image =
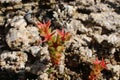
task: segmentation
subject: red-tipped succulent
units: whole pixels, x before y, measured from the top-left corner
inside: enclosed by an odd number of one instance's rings
[[[44,40],[41,42],[45,42],[50,40],[54,34],[55,33],[50,33],[52,34],[47,34],[44,36]]]
[[[70,33],[69,32],[65,32],[64,29],[60,30],[58,29],[56,30],[58,34],[62,40],[62,41],[66,41],[69,40],[70,36]]]
[[[51,30],[51,28],[49,28],[51,24],[51,22],[49,21],[46,23],[44,23],[38,22],[37,25],[40,31],[40,35],[45,39],[41,42],[45,42],[50,40],[54,34],[55,32],[52,33]]]
[[[104,60],[103,57],[101,63],[100,61],[100,65],[103,69],[107,69],[106,63],[107,64]]]
[[[102,62],[99,60],[98,59],[98,58],[94,61],[93,62],[94,65],[98,65]]]
[[[107,64],[102,57],[102,60],[98,60],[98,57],[93,63],[92,70],[89,77],[89,80],[96,80],[99,75],[103,69],[107,69],[106,64]]]
[[[64,45],[65,41],[68,41],[69,40],[71,35],[70,34],[69,32],[65,32],[63,28],[62,31],[57,29],[56,32],[56,34],[53,30],[52,32],[50,26],[51,22],[49,21],[46,23],[40,23],[42,22],[37,23],[37,25],[40,31],[40,36],[44,38],[42,41],[42,42],[46,42],[48,44],[48,48],[51,58],[52,63],[58,65],[60,63],[61,57],[62,56],[61,53],[62,53],[64,49]]]
[[[50,19],[47,23],[43,22],[45,23],[38,22],[37,24],[38,28],[42,31],[43,29],[43,32],[47,32],[51,24],[51,23]]]

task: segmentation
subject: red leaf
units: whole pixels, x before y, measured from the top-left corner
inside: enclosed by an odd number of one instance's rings
[[[100,63],[101,67],[105,69],[107,69],[106,64],[107,64],[102,57],[102,61]]]
[[[66,32],[66,34],[63,28],[62,31],[61,31],[57,29],[58,30],[56,30],[58,34],[64,42],[68,37],[69,35],[69,32]]]
[[[45,42],[50,40],[55,33],[56,32],[49,34],[47,34],[44,36],[44,40],[41,42]]]
[[[43,32],[48,34],[50,32],[49,29],[49,28],[51,24],[50,20],[46,23],[44,23],[38,22],[37,25],[41,32]]]
[[[106,64],[107,64],[102,57],[102,61],[100,60],[98,60],[98,57],[93,63],[96,65],[98,65],[102,67],[103,69],[107,69]]]
[[[101,61],[99,59],[98,61],[98,57],[93,63],[96,65],[99,65]]]

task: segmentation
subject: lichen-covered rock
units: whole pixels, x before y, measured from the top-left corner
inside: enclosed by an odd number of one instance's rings
[[[111,8],[109,8],[107,4],[100,3],[95,5],[94,5],[87,8],[89,10],[93,12],[102,12],[113,11],[113,9]]]
[[[95,1],[93,0],[76,0],[77,3],[84,6],[89,6],[94,5]]]
[[[37,75],[41,75],[43,72],[45,72],[50,66],[49,66],[49,63],[50,63],[50,55],[49,55],[49,52],[47,47],[38,47],[38,46],[34,46],[29,49],[34,57],[37,57],[39,59],[34,62],[33,64],[31,64],[31,66],[28,66],[29,70],[29,72]],[[35,50],[33,50],[34,48]],[[36,51],[36,50],[38,50]],[[35,48],[36,48],[36,49]]]
[[[114,12],[103,12],[99,13],[91,13],[89,17],[89,20],[98,25],[102,26],[104,30],[105,29],[109,30],[112,31],[110,30],[117,31],[120,27],[120,15],[119,15]]]
[[[114,65],[108,64],[107,66],[109,70],[111,70],[114,75],[113,78],[115,80],[119,80],[120,72],[120,65]]]
[[[111,6],[113,4],[117,6],[120,6],[120,0],[105,0],[104,2],[109,4],[112,3]]]
[[[34,57],[39,57],[38,54],[39,56],[39,51],[42,49],[38,46],[32,46],[28,48],[27,51],[27,52],[31,53]]]
[[[91,69],[92,61],[98,58],[100,61],[103,57],[108,64],[107,66],[108,68],[107,70],[103,70],[101,74],[98,79],[103,80],[119,80],[120,76],[119,56],[120,48],[120,8],[120,0],[57,0],[4,0],[0,0],[0,66],[0,70],[4,70],[7,72],[1,71],[0,72],[0,80],[6,80],[1,77],[5,76],[6,72],[11,77],[15,77],[8,73],[8,70],[20,71],[25,78],[31,80],[33,76],[37,79],[42,80],[55,80],[59,79],[68,80],[88,80]],[[65,32],[69,31],[72,36],[69,42],[65,43],[65,54],[62,55],[61,60],[59,65],[54,65],[49,61],[51,61],[49,51],[46,43],[41,43],[39,46],[39,31],[35,24],[38,20],[45,22],[50,19],[51,21],[51,26],[52,30],[58,29],[62,29],[64,26]],[[9,79],[12,80],[24,80],[18,77],[22,75],[14,73],[17,75],[17,79]],[[23,57],[18,57],[17,53],[18,54],[23,55]],[[26,59],[28,54],[28,60]],[[11,50],[12,51],[8,51],[8,49]],[[29,73],[32,74],[33,75],[29,75]]]
[[[54,13],[53,16],[61,26],[65,24],[64,20],[68,20],[69,18],[70,17],[74,17],[72,16],[74,15],[76,11],[76,7],[74,6],[73,6],[66,4],[63,3],[63,5],[62,3],[60,7],[59,5],[59,8],[55,11],[52,12]],[[66,16],[70,16],[69,17],[68,17]],[[62,6],[62,7],[61,8],[61,6]],[[62,10],[63,9],[65,10]],[[57,24],[57,26],[58,26],[58,25]]]
[[[13,19],[9,19],[9,22],[7,23],[9,23],[11,27],[21,29],[26,27],[27,26],[27,22],[25,21],[24,16],[17,16],[13,17]]]
[[[22,1],[23,0],[0,0],[1,3],[18,3]]]
[[[113,45],[113,47],[119,47],[120,45],[120,34],[116,33],[112,33],[114,34],[110,34],[109,36],[105,35],[94,34],[93,37],[96,42],[100,44],[104,41],[107,41],[105,42],[109,45]]]
[[[3,51],[0,55],[0,63],[1,69],[9,69],[14,71],[18,71],[26,68],[25,67],[25,66],[27,59],[28,58],[26,53],[19,51]]]
[[[93,55],[92,50],[87,47],[80,47],[80,55],[81,53],[84,57],[85,56],[89,58],[94,56],[91,55]]]
[[[32,11],[28,11],[25,15],[25,18],[28,23],[35,23],[33,19],[32,18]]]
[[[31,65],[30,69],[30,73],[38,75],[40,75],[47,70],[50,66],[47,64],[42,63],[38,60],[34,62],[35,63]]]
[[[39,38],[38,37],[40,36],[38,35],[40,34],[36,35],[33,33],[29,31],[25,28],[23,29],[24,28],[21,29],[11,28],[7,34],[6,37],[6,41],[8,45],[11,49],[21,50],[25,50],[26,49],[31,45],[35,45],[38,40],[39,42]],[[37,38],[36,36],[37,36],[38,36]]]
[[[120,47],[120,34],[116,33],[118,34],[115,33],[108,36],[108,43],[113,44],[114,47]]]
[[[50,61],[50,55],[47,47],[41,47],[40,51],[39,51],[38,55],[40,58],[40,62],[48,64]]]
[[[4,25],[5,20],[3,19],[6,17],[2,16],[0,16],[0,25]],[[1,11],[0,14],[1,15]]]
[[[76,20],[73,19],[73,21],[72,19],[70,23],[67,23],[67,27],[68,31],[69,31],[74,34],[76,34],[77,30],[79,33],[85,33],[89,30],[86,28],[85,27],[81,22],[82,21]]]
[[[84,14],[76,12],[73,16],[73,19],[76,19],[83,21],[87,21],[88,19],[88,15],[86,14]],[[81,18],[81,16],[82,16],[82,17]],[[73,21],[74,21],[75,20],[73,20]]]
[[[69,43],[66,44],[66,50],[69,50],[67,52],[79,53],[81,45],[81,42],[83,41],[79,40],[78,36],[74,36],[76,37],[73,37],[73,39],[71,39]]]
[[[75,14],[77,8],[75,6],[71,6],[67,4],[65,4],[63,5],[65,9],[64,12],[65,14],[71,16]]]
[[[6,41],[8,45],[11,49],[22,50],[26,50],[29,46],[34,45],[38,42],[40,37],[39,36],[38,28],[37,28],[33,26],[27,26],[27,25],[26,21],[25,21],[23,16],[15,16],[13,19],[9,20],[9,23],[12,28],[11,27],[6,36]]]
[[[47,73],[45,73],[41,74],[38,78],[38,80],[49,80],[48,75]]]
[[[63,52],[60,60],[60,65],[59,63],[58,68],[59,74],[63,74],[64,72],[65,67],[64,63],[65,59],[65,54],[64,56]]]
[[[73,39],[70,40],[70,42],[66,46],[68,50],[68,52],[72,52],[72,53],[79,54],[80,53],[80,51],[82,51],[83,52],[84,50],[85,54],[88,54],[87,50],[88,51],[88,49],[83,49],[83,50],[81,50],[81,47],[84,46],[84,48],[89,45],[92,39],[89,37],[85,35],[80,35],[80,36],[74,36]],[[89,57],[91,57],[90,55]],[[86,51],[85,51],[86,50]],[[84,53],[83,53],[84,54]],[[90,53],[91,54],[91,53]]]
[[[114,75],[113,79],[118,80],[120,79],[119,75],[120,77],[120,65],[116,65],[114,66],[113,66],[112,70],[113,70],[115,77]]]
[[[33,43],[35,41],[38,42],[40,41],[39,30],[37,27],[33,26],[28,26],[27,29],[28,32],[29,30],[29,34],[33,36],[30,38]]]
[[[108,36],[106,35],[104,35],[94,34],[93,37],[96,42],[100,44],[101,43],[105,40],[107,40]]]

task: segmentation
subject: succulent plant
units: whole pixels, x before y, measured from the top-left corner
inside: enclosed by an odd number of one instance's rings
[[[50,24],[52,23],[49,21],[46,23],[40,23],[42,22],[37,23],[37,25],[40,31],[40,37],[41,35],[44,39],[40,42],[46,42],[48,44],[48,48],[51,58],[51,60],[53,64],[57,64],[57,66],[60,62],[61,56],[63,55],[61,55],[64,49],[64,43],[69,40],[71,36],[69,32],[65,32],[63,28],[62,31],[58,29],[55,31],[51,31]]]
[[[89,80],[96,80],[99,75],[103,69],[107,69],[106,64],[107,64],[102,57],[102,60],[98,60],[98,57],[93,63],[92,70],[89,77]]]

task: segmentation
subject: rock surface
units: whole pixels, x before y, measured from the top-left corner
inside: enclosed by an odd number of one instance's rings
[[[23,69],[25,69],[25,64],[28,59],[28,57],[26,53],[18,51],[3,51],[0,56],[0,66],[2,66],[1,69],[9,69],[7,70],[11,69],[9,70],[15,70],[17,72],[18,70],[18,72]]]
[[[29,47],[31,46],[29,45],[35,45],[36,42],[39,41],[39,33],[37,28],[35,27],[29,27],[29,26],[26,28],[27,23],[25,21],[22,16],[18,16],[17,18],[17,16],[13,18],[10,22],[12,24],[10,24],[12,28],[11,27],[6,36],[6,41],[8,45],[11,49],[21,50],[25,50]],[[10,27],[9,25],[8,27]]]
[[[108,61],[107,67],[108,69],[102,71],[101,75],[99,75],[98,79],[103,80],[119,80],[120,78],[120,41],[120,0],[0,0],[0,80],[25,80],[29,79],[30,80],[34,79],[43,80],[58,80],[56,79],[65,80],[89,80],[90,71],[92,70],[91,66],[93,65],[92,61],[97,59],[101,60],[103,57],[107,63]],[[46,22],[51,19],[51,26],[50,26],[52,30],[65,28],[65,30],[70,32],[72,36],[69,41],[65,43],[65,49],[61,58],[61,61],[59,65],[54,65],[51,63],[51,59],[49,51],[46,43],[40,43],[41,39],[44,39],[40,35],[39,30],[36,25],[36,22],[40,21],[42,22]]]
[[[110,30],[117,31],[120,27],[120,15],[113,12],[103,12],[101,13],[92,13],[90,14],[90,18],[92,22],[103,27],[103,30],[105,28],[106,29],[112,31]]]

